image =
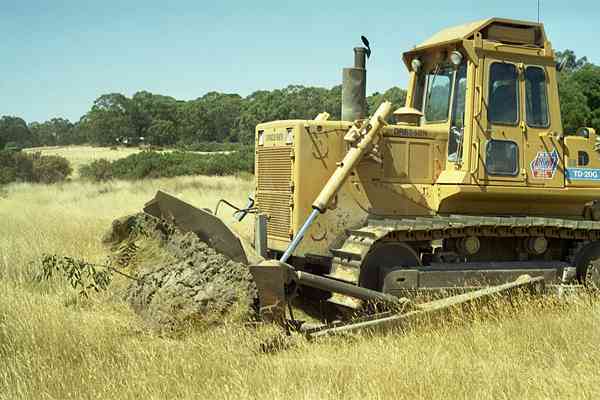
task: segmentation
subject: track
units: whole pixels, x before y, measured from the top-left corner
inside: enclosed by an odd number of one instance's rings
[[[600,240],[600,221],[591,221],[534,217],[489,217],[456,215],[446,216],[420,217],[410,219],[404,218],[400,220],[384,219],[370,219],[365,227],[348,231],[348,237],[340,248],[330,250],[334,256],[333,262],[341,265],[360,266],[365,256],[375,242],[380,241],[403,242],[415,242],[472,236],[483,237],[529,237],[542,236],[548,238],[570,239],[585,241],[593,241]]]

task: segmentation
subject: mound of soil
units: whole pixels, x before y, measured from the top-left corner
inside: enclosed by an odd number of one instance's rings
[[[192,233],[183,233],[174,226],[145,214],[122,218],[113,223],[112,229],[118,232],[106,234],[107,242],[113,243],[113,248],[128,249],[134,248],[137,253],[142,252],[146,243],[159,243],[160,251],[165,252],[164,257],[155,257],[166,261],[143,260],[139,264],[133,263],[138,281],[132,281],[126,292],[126,299],[137,313],[153,325],[161,329],[174,329],[183,324],[192,323],[218,323],[225,315],[235,313],[238,317],[247,316],[251,311],[257,293],[247,266],[233,261],[218,253]],[[127,236],[126,242],[121,238]],[[122,246],[127,243],[135,245]]]

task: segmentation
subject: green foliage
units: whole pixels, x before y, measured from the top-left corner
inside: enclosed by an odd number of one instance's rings
[[[406,99],[406,90],[402,89],[398,87],[392,87],[382,94],[378,92],[373,93],[371,96],[367,97],[367,99],[369,114],[373,114],[379,106],[383,101],[388,101],[392,102],[393,106],[393,110],[404,106]]]
[[[23,152],[9,151],[0,151],[0,185],[16,182],[55,183],[65,180],[71,174],[72,170],[69,163],[65,158],[58,156],[43,156],[39,153],[31,154]]]
[[[20,152],[8,151],[0,151],[0,185],[18,181],[32,181],[33,175],[33,157],[25,153]]]
[[[22,118],[11,116],[3,116],[0,120],[0,149],[4,149],[4,147],[8,142],[12,142],[22,147],[29,147],[36,144],[34,139],[25,122]]]
[[[146,135],[150,144],[159,146],[166,145],[171,145],[175,143],[176,139],[176,126],[174,122],[167,120],[154,120],[148,129]]]
[[[100,97],[96,99],[91,109],[84,117],[82,121],[83,128],[88,131],[88,137],[92,143],[100,145],[108,145],[115,144],[119,138],[138,136],[135,122],[139,122],[139,113],[135,104],[132,100],[121,94],[117,93],[111,93]]]
[[[575,55],[567,49],[569,61],[565,65],[559,77],[559,94],[561,101],[561,112],[563,123],[563,129],[568,133],[574,133],[578,127],[589,126],[594,128],[600,133],[600,67],[592,64],[587,63],[587,59],[577,59]]]
[[[561,81],[559,83],[559,93],[561,100],[561,111],[563,127],[563,130],[568,133],[572,133],[576,132],[577,128],[587,125],[591,111],[587,103],[587,99],[583,92],[583,91],[578,82],[568,76],[563,75]]]
[[[29,129],[37,144],[52,146],[60,144],[66,144],[70,143],[70,132],[73,128],[73,124],[69,120],[62,118],[54,118],[43,123],[33,122],[29,125]]]
[[[68,160],[62,157],[53,155],[46,156],[42,156],[37,153],[33,156],[32,181],[34,182],[48,184],[56,183],[63,181],[72,173],[72,169]]]
[[[41,272],[37,279],[40,281],[49,281],[57,272],[63,275],[74,289],[79,289],[79,294],[84,297],[88,297],[88,291],[93,290],[96,292],[107,289],[111,282],[112,278],[111,269],[106,266],[92,264],[85,261],[73,258],[54,255],[43,255],[41,262]]]
[[[557,68],[562,72],[568,73],[576,71],[584,66],[588,64],[587,57],[578,58],[574,52],[574,51],[568,49],[556,52]]]
[[[206,152],[227,152],[241,150],[249,146],[240,143],[234,142],[235,143],[227,142],[200,142],[187,145],[183,144],[178,147],[183,151]]]
[[[254,167],[254,149],[249,146],[244,146],[234,152],[226,154],[199,154],[179,151],[166,153],[147,151],[134,154],[127,157],[110,162],[101,160],[81,168],[80,173],[82,177],[93,180],[104,180],[112,178],[134,180],[140,179],[194,175],[231,175],[243,172],[253,173]]]
[[[98,182],[111,180],[113,178],[111,162],[105,159],[98,159],[100,160],[95,160],[89,164],[84,165],[79,168],[79,172],[80,176]]]

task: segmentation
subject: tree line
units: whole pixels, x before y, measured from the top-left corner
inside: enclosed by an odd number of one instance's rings
[[[185,101],[145,91],[136,92],[131,98],[119,93],[104,94],[96,99],[88,112],[76,123],[63,118],[54,118],[48,121],[27,123],[21,118],[13,116],[3,116],[0,120],[0,148],[7,144],[22,147],[77,144],[114,145],[124,138],[144,138],[145,143],[162,146],[187,145],[210,142],[253,143],[255,126],[261,122],[284,119],[311,119],[323,111],[330,113],[333,119],[340,119],[341,109],[341,86],[336,86],[331,89],[291,85],[283,89],[257,91],[244,98],[240,95],[211,92],[195,100]],[[395,86],[384,93],[373,93],[367,100],[370,109],[374,110],[385,98],[402,107],[407,92]]]
[[[255,125],[261,122],[288,119],[311,119],[324,110],[334,119],[340,119],[341,85],[336,86],[332,89],[291,85],[283,89],[257,91],[246,97],[235,94],[210,92],[194,100],[184,101],[167,96],[141,91],[129,97],[119,93],[104,94],[98,97],[79,121],[73,122],[63,118],[54,118],[44,122],[27,122],[16,116],[4,116],[0,118],[0,148],[80,144],[90,144],[103,146],[114,145],[124,138],[144,138],[147,144],[162,146],[183,146],[210,142],[253,143]],[[571,49],[556,54],[560,64],[559,87],[563,125],[565,132],[574,132],[578,127],[592,126],[600,133],[600,67],[589,62],[585,57],[579,59]],[[398,87],[394,87],[383,93],[375,93],[367,98],[369,112],[373,112],[384,99],[392,101],[397,108],[405,104],[406,91]]]

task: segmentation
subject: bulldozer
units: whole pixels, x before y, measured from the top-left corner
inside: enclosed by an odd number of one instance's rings
[[[368,45],[354,48],[354,66],[343,70],[341,122],[330,120],[326,112],[311,120],[284,120],[258,124],[255,134],[255,193],[248,205],[235,211],[239,219],[251,212],[255,218],[254,246],[245,245],[216,215],[203,211],[160,191],[144,210],[192,231],[234,259],[248,263],[258,289],[261,313],[268,319],[280,320],[290,299],[301,295],[337,309],[358,310],[372,300],[403,307],[418,293],[459,293],[418,307],[420,313],[519,287],[543,284],[546,289],[572,284],[591,287],[600,284],[600,269],[595,262],[600,256],[600,156],[596,150],[597,134],[590,126],[566,133],[562,128],[557,81],[559,65],[542,23],[492,18],[442,30],[401,56],[409,74],[405,106],[393,110],[390,102],[384,101],[369,118],[366,108],[366,63],[371,51]],[[373,314],[351,326],[357,327],[404,318],[407,314]],[[336,325],[328,331],[347,329]]]

